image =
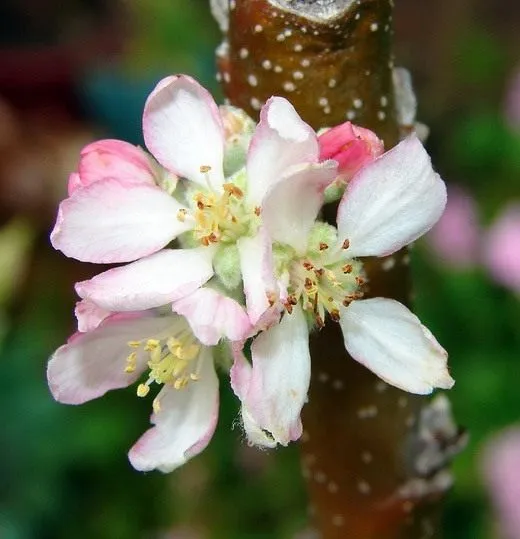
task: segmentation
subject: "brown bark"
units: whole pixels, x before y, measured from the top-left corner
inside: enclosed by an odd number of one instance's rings
[[[311,337],[312,380],[308,403],[303,414],[302,460],[311,500],[311,515],[322,539],[424,539],[438,536],[438,502],[450,480],[442,468],[445,460],[419,471],[418,460],[426,450],[441,453],[457,436],[441,429],[442,448],[434,447],[424,437],[418,419],[427,402],[424,398],[408,394],[387,385],[346,355],[338,325],[329,320],[324,329]],[[391,52],[392,0],[339,0],[335,15],[326,19],[307,16],[309,11],[319,8],[319,2],[308,0],[238,0],[230,2],[228,41],[218,51],[219,70],[225,93],[231,103],[256,116],[262,103],[272,95],[282,95],[289,99],[303,118],[315,128],[335,125],[349,119],[376,132],[389,148],[398,141],[399,129],[396,118],[392,78],[393,62]],[[386,259],[373,259],[366,262],[369,281],[368,295],[390,297],[407,304],[410,296],[409,255],[404,251]],[[333,221],[335,208],[327,210]]]

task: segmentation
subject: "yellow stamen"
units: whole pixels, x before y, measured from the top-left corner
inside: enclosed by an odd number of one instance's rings
[[[137,396],[140,397],[144,397],[149,393],[150,389],[149,385],[141,383],[137,388]]]

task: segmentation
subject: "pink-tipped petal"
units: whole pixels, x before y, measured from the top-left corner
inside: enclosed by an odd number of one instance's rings
[[[259,320],[270,308],[278,298],[278,287],[274,274],[274,264],[272,250],[272,242],[264,228],[260,228],[254,237],[241,237],[237,243],[240,259],[241,269],[246,299],[247,311],[252,325],[256,325]]]
[[[342,330],[346,349],[352,357],[388,383],[406,391],[419,394],[429,394],[436,388],[450,389],[454,383],[447,369],[447,353],[439,344],[428,329],[420,323],[420,320],[403,305],[395,300],[383,298],[374,298],[366,300],[354,301],[347,307],[341,309],[340,325]]]
[[[211,250],[207,248],[195,249],[166,249],[128,265],[111,269],[98,275],[87,281],[76,283],[76,291],[81,298],[90,300],[100,307],[112,311],[127,311],[142,310],[161,306],[177,300],[191,293],[208,281],[213,274],[211,259]]]
[[[252,139],[247,158],[248,187],[247,196],[251,203],[260,205],[267,190],[282,177],[288,168],[303,163],[317,163],[319,156],[319,149],[317,137],[313,129],[301,119],[292,105],[286,99],[279,97],[271,97],[263,107],[260,114],[260,120]]]
[[[262,429],[252,417],[247,408],[247,396],[251,382],[252,374],[252,369],[251,365],[246,358],[243,352],[244,343],[233,343],[232,350],[234,361],[230,371],[230,379],[232,388],[235,394],[240,400],[242,404],[241,411],[242,424],[249,444],[261,447],[274,448],[277,444],[273,437]]]
[[[443,212],[446,202],[446,188],[444,183],[432,167],[430,158],[417,137],[412,135],[379,158],[364,167],[349,183],[338,209],[338,229],[340,242],[349,239],[350,245],[348,253],[351,257],[362,256],[382,256],[390,254],[415,240],[429,230],[437,221]]]
[[[75,308],[75,313],[78,323],[78,332],[86,332],[91,331],[98,327],[101,322],[113,313],[110,311],[101,308],[89,300],[82,300],[77,302]]]
[[[100,180],[111,178],[117,179],[124,183],[141,183],[154,185],[154,174],[147,154],[140,148],[124,141],[110,139],[95,141],[83,148],[78,169],[82,186],[84,187]]]
[[[218,380],[214,367],[210,349],[203,346],[198,360],[200,364],[199,379],[188,383],[187,387],[177,390],[170,386],[165,386],[158,395],[160,410],[152,415],[152,422],[155,426],[148,430],[136,443],[129,452],[129,459],[134,468],[141,471],[159,470],[163,472],[169,472],[182,465],[188,460],[205,449],[212,437],[217,424],[219,400],[218,391]]]
[[[262,221],[273,240],[282,243],[290,245],[299,253],[305,253],[309,233],[323,204],[325,188],[335,179],[337,172],[337,166],[335,160],[317,164],[306,164],[293,168],[289,174],[277,183],[266,193],[262,207]]]
[[[71,197],[63,201],[60,205],[57,220],[51,235],[51,244],[69,257],[88,262],[105,263],[128,262],[155,252],[162,248],[178,235],[190,229],[192,225],[176,218],[177,213],[182,207],[176,200],[157,187],[145,184],[126,184],[114,179],[99,180],[85,188],[76,190]]]
[[[301,409],[306,401],[310,378],[310,356],[308,338],[308,327],[301,307],[297,304],[291,314],[286,313],[279,323],[258,335],[251,346],[252,362],[252,370],[249,386],[243,404],[252,419],[260,429],[267,431],[277,443],[285,445],[301,436],[302,428],[300,417]]]
[[[196,291],[173,303],[172,308],[174,312],[184,316],[187,320],[195,336],[204,344],[208,346],[216,345],[223,336],[232,341],[239,341],[248,337],[252,329],[249,319],[243,307],[235,300],[207,287],[201,287]]]
[[[105,320],[95,329],[86,333],[77,333],[55,352],[48,364],[47,374],[50,390],[56,400],[68,404],[80,404],[103,395],[110,390],[128,386],[137,380],[145,368],[148,357],[142,352],[137,354],[135,372],[125,373],[126,359],[133,350],[128,345],[129,341],[151,338],[170,327],[174,327],[178,316],[159,317],[148,311],[148,313],[127,313],[123,315],[114,315]]]
[[[158,161],[171,172],[205,186],[207,185],[207,177],[200,167],[211,167],[208,176],[213,187],[219,189],[223,182],[223,164],[224,132],[218,108],[210,94],[191,77],[184,75],[167,77],[157,85],[148,98],[145,106],[143,118],[143,132],[146,145]]]

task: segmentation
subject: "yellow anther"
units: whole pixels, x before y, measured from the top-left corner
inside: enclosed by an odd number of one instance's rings
[[[125,366],[124,372],[129,373],[133,373],[136,369],[137,352],[132,352],[126,359],[127,363],[126,368]]]
[[[226,183],[222,185],[225,191],[225,192],[237,198],[242,198],[244,195],[242,190],[238,187],[232,183]]]
[[[137,388],[137,396],[140,397],[144,397],[149,393],[150,389],[149,385],[141,383]]]
[[[191,373],[190,376],[191,380],[195,381],[199,381],[200,379],[200,378],[197,374],[193,373]]]
[[[207,165],[201,165],[200,168],[200,172],[203,173],[207,173],[211,170],[211,166]]]
[[[188,213],[186,209],[180,209],[177,213],[177,217],[178,221],[183,222],[185,221],[187,213]]]
[[[139,348],[141,345],[141,341],[136,340],[132,340],[127,342],[127,345],[132,348]]]
[[[160,341],[156,339],[148,339],[144,348],[145,351],[151,351],[155,349],[160,346]]]

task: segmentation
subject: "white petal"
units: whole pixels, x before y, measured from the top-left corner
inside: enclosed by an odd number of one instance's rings
[[[349,256],[383,256],[391,253],[412,242],[429,230],[437,221],[443,212],[446,202],[446,186],[439,176],[432,168],[430,158],[416,136],[411,136],[373,162],[363,168],[348,185],[338,210],[338,224],[339,238],[342,243],[346,239],[350,240]]]
[[[346,349],[353,358],[364,365],[385,381],[403,390],[420,394],[429,394],[435,387],[449,389],[455,384],[447,369],[447,353],[439,344],[428,329],[420,323],[419,319],[402,304],[394,300],[382,298],[353,301],[348,308],[342,308],[340,321]]]
[[[259,427],[250,414],[246,407],[242,406],[241,411],[242,424],[249,444],[254,446],[268,448],[273,448],[277,446],[277,442],[272,437]]]
[[[219,399],[218,390],[218,379],[215,371],[210,349],[203,346],[199,359],[200,363],[199,380],[190,382],[185,388],[178,390],[166,385],[157,396],[160,404],[160,410],[152,415],[152,422],[155,426],[147,431],[136,443],[129,452],[129,458],[133,467],[141,471],[157,469],[164,472],[170,472],[205,449],[212,437],[217,423]]]
[[[296,306],[291,314],[285,314],[280,323],[259,334],[251,345],[252,361],[252,371],[247,394],[243,404],[258,427],[268,432],[276,442],[285,445],[301,436],[302,428],[300,417],[301,409],[306,401],[310,378],[310,357],[308,341],[308,328],[301,306]]]
[[[47,374],[50,390],[57,401],[68,404],[79,404],[103,395],[109,390],[125,387],[136,381],[146,366],[147,356],[143,353],[138,353],[136,369],[133,373],[125,373],[126,359],[133,350],[128,345],[128,341],[152,338],[170,327],[174,328],[179,317],[175,316],[158,317],[149,311],[148,313],[127,313],[123,315],[114,315],[104,321],[95,329],[86,333],[75,333],[68,342],[57,350],[49,361]]]
[[[157,251],[166,245],[179,234],[190,229],[192,225],[178,220],[175,215],[182,207],[177,201],[158,187],[146,184],[132,184],[113,179],[106,179],[77,190],[68,198],[61,203],[56,224],[51,234],[51,243],[57,249],[62,251],[65,255],[82,261],[100,263],[128,262]]]
[[[323,163],[302,165],[293,168],[288,176],[283,178],[266,193],[262,207],[262,221],[273,240],[290,245],[300,253],[304,253],[307,245],[309,233],[323,204],[323,194],[325,189],[335,178],[337,174],[337,164],[334,160]]]
[[[271,240],[264,228],[260,228],[256,236],[252,237],[243,237],[238,240],[237,245],[239,251],[240,261],[248,314],[252,324],[255,325],[266,311],[272,306],[272,300],[278,299],[278,286],[275,280]]]
[[[195,336],[206,346],[216,345],[223,336],[232,341],[238,341],[247,338],[251,331],[252,327],[246,312],[238,302],[212,289],[206,287],[202,287],[172,304],[173,311],[184,316],[187,320]]]
[[[192,249],[166,249],[128,265],[111,269],[87,281],[76,283],[76,291],[81,298],[90,300],[102,308],[113,311],[127,311],[142,310],[162,306],[181,298],[197,289],[210,279],[213,273],[211,261],[212,255],[212,249],[203,247]]]
[[[223,128],[218,108],[210,94],[191,77],[184,75],[167,77],[157,85],[148,98],[145,106],[143,118],[143,130],[146,146],[162,165],[176,174],[206,186],[206,176],[200,170],[201,166],[210,166],[209,178],[214,188],[220,187],[223,181],[223,157],[224,139]]]
[[[248,199],[251,203],[260,205],[266,191],[281,178],[289,167],[304,163],[317,162],[319,157],[319,144],[314,130],[300,118],[292,105],[286,99],[279,97],[272,97],[265,104],[260,114],[260,121],[253,136],[249,150],[247,160],[248,187],[247,192]]]

